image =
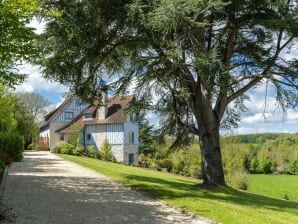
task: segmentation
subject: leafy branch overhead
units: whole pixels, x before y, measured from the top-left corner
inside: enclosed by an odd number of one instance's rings
[[[28,24],[34,15],[37,11],[39,6],[39,0],[4,0],[0,2],[0,74],[0,83],[9,86],[13,86],[23,81],[25,77],[25,74],[20,74],[17,67],[19,65],[24,61],[32,61],[37,54],[36,42],[37,36],[34,32],[33,29],[28,26]]]

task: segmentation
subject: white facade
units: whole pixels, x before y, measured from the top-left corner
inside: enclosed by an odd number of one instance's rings
[[[138,155],[139,133],[138,124],[135,122],[131,122],[128,117],[126,123],[110,124],[91,124],[85,125],[84,131],[85,141],[85,145],[94,145],[98,151],[100,149],[102,142],[106,139],[112,147],[112,151],[117,161],[127,163],[133,163],[137,161]],[[133,139],[130,138],[131,133],[133,133]]]
[[[86,148],[90,145],[94,145],[98,151],[100,150],[102,142],[106,139],[111,144],[113,153],[117,161],[130,164],[136,162],[138,157],[139,132],[138,125],[135,121],[135,115],[128,115],[125,121],[121,123],[113,123],[109,121],[100,124],[92,123],[85,123],[82,129],[84,136],[82,143]],[[69,101],[69,102],[52,115],[48,124],[41,129],[40,136],[49,138],[49,146],[50,148],[54,147],[57,142],[64,140],[63,133],[57,131],[70,123],[74,119],[82,113],[88,106],[88,104],[83,103],[73,96]],[[104,108],[101,107],[97,109],[96,119],[104,119],[108,111],[106,103]],[[92,117],[88,118],[83,117],[84,120],[92,120]],[[91,111],[86,113],[91,115]]]

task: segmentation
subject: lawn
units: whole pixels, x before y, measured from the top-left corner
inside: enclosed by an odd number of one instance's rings
[[[161,172],[147,170],[145,169],[107,162],[89,158],[66,155],[59,155],[65,159],[77,163],[101,173],[115,180],[130,186],[139,191],[144,192],[152,196],[163,200],[172,205],[202,216],[224,223],[231,224],[254,224],[262,223],[270,224],[293,223],[298,223],[298,202],[282,200],[237,190],[229,188],[205,189],[201,186],[201,181]]]
[[[249,175],[249,192],[251,192],[259,194],[277,198],[283,198],[286,194],[291,202],[293,200],[298,202],[298,175],[263,175],[259,174],[261,175]]]

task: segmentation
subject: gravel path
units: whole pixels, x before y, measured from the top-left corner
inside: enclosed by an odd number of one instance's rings
[[[150,198],[142,194],[120,184],[114,182],[102,175],[81,166],[64,160],[48,152],[25,152],[23,162],[15,163],[8,169],[8,176],[4,184],[4,191],[1,200],[2,201],[1,210],[6,212],[8,219],[0,223],[6,223],[29,224],[87,224],[100,223],[104,224],[117,223],[136,223],[141,224],[146,223],[160,223],[165,224],[176,223],[182,224],[187,223],[204,224],[209,223],[207,220],[181,213],[177,210],[165,205],[159,201]]]

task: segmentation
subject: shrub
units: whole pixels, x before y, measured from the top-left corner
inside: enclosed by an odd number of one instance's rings
[[[51,152],[56,153],[69,154],[73,154],[73,151],[75,147],[72,145],[68,143],[61,141],[62,142],[58,142],[51,150]]]
[[[3,161],[7,162],[5,161],[8,159],[9,159],[13,161],[20,161],[23,157],[22,153],[24,149],[24,142],[23,137],[16,133],[7,132],[5,133],[1,133],[0,136],[0,144],[1,154],[6,156],[5,157]]]
[[[108,161],[114,161],[115,159],[112,153],[111,146],[106,139],[105,139],[101,145],[100,150],[100,155],[103,160]]]
[[[57,144],[52,148],[51,149],[52,154],[53,153],[57,153],[60,154],[61,152],[61,146],[58,144]]]
[[[28,145],[28,150],[37,150],[38,149],[38,145],[36,143],[32,143]]]
[[[172,160],[168,159],[163,159],[165,160],[158,160],[157,162],[158,168],[162,170],[162,169],[166,169],[168,171],[166,172],[171,172],[173,168],[173,164]]]
[[[82,155],[83,151],[83,147],[82,146],[78,146],[74,148],[73,151],[73,155],[80,156]]]
[[[86,155],[91,158],[97,158],[98,155],[98,151],[96,149],[94,145],[91,145],[87,147],[87,150]]]
[[[230,173],[226,175],[226,178],[227,184],[238,189],[245,190],[247,190],[249,185],[248,174],[244,171],[235,171],[234,173]]]
[[[73,145],[65,142],[61,142],[60,145],[61,149],[61,153],[64,154],[71,154],[69,155],[73,154],[73,151],[75,148]]]

